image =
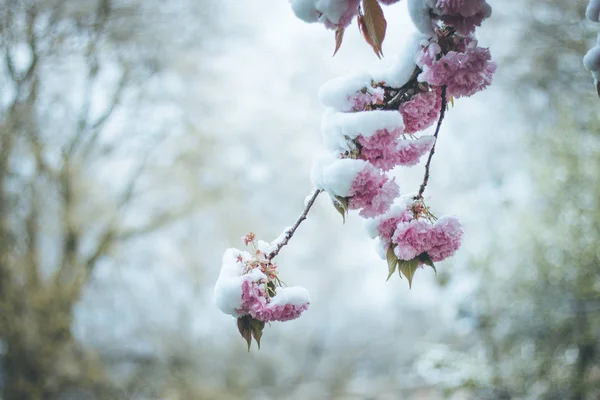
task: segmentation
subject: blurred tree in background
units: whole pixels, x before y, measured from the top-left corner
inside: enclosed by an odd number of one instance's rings
[[[204,42],[195,28],[173,36],[174,22],[186,23],[185,18],[172,18],[181,10],[160,2],[116,1],[49,1],[5,0],[0,6],[0,384],[0,398],[7,400],[71,398],[82,398],[91,392],[101,396],[115,395],[99,360],[77,343],[72,334],[73,311],[89,278],[100,263],[110,259],[115,249],[126,248],[131,240],[147,235],[190,213],[219,190],[200,187],[197,177],[207,159],[211,141],[189,126],[182,126],[180,114],[169,91],[169,66],[173,58],[193,39],[195,48]],[[200,3],[185,6],[185,14],[201,25]]]
[[[262,37],[241,42],[225,62],[214,55],[216,2],[189,0],[173,2],[125,0],[5,0],[0,6],[0,399],[116,399],[377,398],[435,398],[439,388],[422,380],[410,366],[437,343],[452,349],[444,374],[447,379],[474,360],[459,380],[459,398],[594,399],[600,397],[598,336],[600,317],[598,271],[600,160],[598,98],[580,59],[596,35],[582,22],[586,1],[507,2],[497,6],[488,28],[496,38],[485,45],[510,47],[511,56],[498,62],[510,79],[493,84],[509,93],[502,101],[520,100],[523,140],[514,145],[526,146],[528,159],[514,162],[530,176],[528,201],[483,212],[499,218],[498,231],[486,228],[495,242],[485,257],[474,260],[472,271],[479,281],[478,295],[465,298],[464,312],[473,321],[474,331],[454,344],[452,317],[443,318],[445,303],[431,285],[412,290],[384,283],[386,265],[376,258],[359,222],[351,218],[343,227],[329,205],[317,206],[293,248],[281,256],[287,277],[309,281],[315,306],[304,321],[272,327],[267,348],[247,356],[235,330],[206,300],[218,270],[219,229],[230,244],[249,229],[274,238],[295,215],[308,188],[309,163],[319,139],[318,86],[333,74],[325,67],[339,61],[339,72],[358,62],[355,50],[334,59],[317,44],[301,50],[291,45],[322,37],[303,27],[288,37],[285,28],[293,16],[287,2],[256,2],[263,13],[241,20],[254,22]],[[136,308],[131,297],[112,295],[143,286],[142,274],[157,275],[147,258],[172,235],[178,247],[165,261],[196,266],[202,279],[197,303],[192,303],[181,281],[164,286],[181,296],[173,309],[161,286],[140,289],[138,302],[151,306]],[[198,130],[203,96],[195,82],[209,58],[230,75],[229,88],[212,78],[206,91],[215,114],[218,137]],[[135,334],[77,337],[77,304],[87,294],[91,299],[82,310],[89,330],[117,331],[117,319],[140,318]],[[136,267],[128,286],[112,280],[92,279],[108,265]],[[161,326],[151,318],[160,314],[175,315],[181,325]],[[131,339],[143,342],[151,336],[164,347],[133,348]],[[201,319],[202,341],[185,330]],[[247,35],[249,27],[236,21],[231,31]],[[97,321],[94,307],[112,302]],[[514,29],[521,35],[512,43],[503,38]],[[245,196],[239,196],[222,182],[232,182]],[[177,225],[183,215],[196,226]],[[287,39],[284,52],[277,46],[279,37]],[[502,21],[502,10],[518,9]],[[462,161],[453,156],[447,170]],[[456,113],[470,111],[457,102]],[[172,270],[154,279],[166,281]],[[234,0],[231,8],[247,10]],[[502,134],[501,125],[490,134]]]
[[[475,320],[478,344],[468,350],[472,353],[483,352],[486,366],[462,383],[479,399],[600,399],[600,281],[598,273],[600,265],[600,119],[598,99],[589,75],[582,66],[581,57],[594,40],[597,27],[587,25],[583,17],[587,1],[568,2],[553,0],[544,2],[528,1],[519,17],[522,26],[519,49],[503,66],[507,74],[512,74],[513,83],[506,89],[521,102],[524,140],[528,159],[516,164],[514,168],[525,167],[530,177],[528,192],[531,198],[523,204],[508,204],[504,210],[497,210],[503,217],[498,223],[507,227],[486,258],[475,260],[473,269],[482,275],[474,305],[467,306]],[[496,20],[496,30],[503,24]]]

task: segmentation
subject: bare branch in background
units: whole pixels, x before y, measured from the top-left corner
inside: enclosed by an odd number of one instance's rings
[[[80,155],[82,160],[87,160],[91,152],[95,147],[102,130],[122,100],[123,93],[129,82],[130,73],[127,66],[123,66],[124,70],[122,73],[116,88],[112,95],[106,110],[96,120],[91,122],[89,125],[90,134],[82,148]]]

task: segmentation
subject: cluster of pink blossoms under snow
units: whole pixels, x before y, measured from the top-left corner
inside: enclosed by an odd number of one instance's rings
[[[367,228],[372,238],[378,238],[378,249],[381,255],[386,255],[391,250],[399,261],[410,261],[415,260],[422,264],[427,260],[433,262],[439,262],[453,255],[460,246],[463,233],[461,225],[456,217],[443,217],[437,220],[419,200],[407,205],[403,204],[395,206],[384,215],[368,223]]]
[[[256,241],[253,233],[243,237],[244,243],[252,248],[254,254],[236,249],[227,249],[223,257],[221,271],[214,290],[214,299],[217,306],[222,312],[237,317],[249,316],[254,319],[262,322],[285,321],[297,318],[308,308],[309,304],[308,292],[303,287],[281,287],[277,272],[277,266],[267,257],[273,246],[263,241]]]
[[[358,87],[354,78],[347,79],[343,78],[328,82],[321,90],[321,100],[330,107],[324,117],[321,128],[325,144],[331,152],[315,163],[312,176],[313,182],[317,188],[327,191],[342,210],[360,210],[360,215],[366,218],[373,218],[386,212],[399,195],[399,189],[393,178],[385,174],[397,166],[414,166],[433,146],[435,139],[431,136],[414,137],[414,130],[407,133],[402,114],[397,110],[373,109],[383,103],[379,91],[382,87],[374,87],[369,80],[368,86]]]
[[[474,32],[484,19],[491,15],[491,7],[483,0],[409,0],[409,12],[420,32],[409,61],[403,60],[397,68],[384,73],[378,72],[334,79],[324,85],[320,93],[321,100],[328,108],[322,122],[321,129],[325,145],[330,152],[316,160],[312,173],[312,180],[316,187],[329,193],[338,211],[358,210],[362,217],[374,220],[382,228],[378,230],[386,258],[392,264],[410,261],[419,265],[441,261],[454,253],[460,245],[462,234],[460,223],[453,217],[435,218],[424,203],[421,192],[398,214],[398,207],[389,208],[399,199],[400,191],[393,177],[387,174],[397,166],[414,166],[435,146],[436,137],[422,133],[440,119],[443,100],[470,96],[490,85],[496,67],[487,48],[479,47]],[[316,1],[321,6],[335,2]]]
[[[322,190],[329,194],[337,210],[345,217],[349,210],[356,210],[366,219],[371,236],[378,239],[380,254],[388,263],[390,276],[396,269],[411,282],[417,268],[441,261],[453,255],[460,246],[463,233],[460,223],[455,217],[435,218],[424,203],[423,192],[427,184],[431,159],[448,100],[469,96],[489,86],[496,67],[487,48],[479,47],[475,35],[476,28],[491,15],[491,7],[483,0],[407,0],[410,16],[419,33],[414,36],[407,52],[394,68],[330,80],[321,88],[320,97],[327,110],[322,121],[321,130],[327,153],[315,160],[311,177],[316,189],[300,219],[273,244],[255,240],[251,233],[242,240],[253,249],[252,253],[235,249],[226,249],[220,274],[214,290],[214,301],[220,310],[237,318],[238,328],[250,348],[251,338],[259,343],[266,322],[296,319],[309,307],[308,292],[302,287],[282,287],[273,258],[291,237]],[[327,29],[335,29],[337,48],[341,45],[344,29],[358,16],[363,35],[379,57],[385,34],[386,22],[379,4],[391,5],[399,0],[290,0],[294,13],[303,21],[323,23]],[[429,152],[425,177],[417,195],[402,199],[398,185],[390,174],[396,166],[413,167]],[[591,0],[592,13],[597,18],[600,0]],[[435,134],[424,133],[437,122]]]
[[[478,47],[475,39],[454,35],[449,42],[442,42],[446,47],[445,53],[437,40],[432,38],[423,48],[417,58],[417,64],[422,70],[418,77],[419,82],[425,82],[431,86],[446,86],[448,96],[457,98],[470,96],[488,87],[491,83],[493,74],[496,68],[496,64],[492,62],[489,49]]]

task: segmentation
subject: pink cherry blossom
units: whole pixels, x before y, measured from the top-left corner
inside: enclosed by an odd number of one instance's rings
[[[432,39],[432,40],[425,45],[423,47],[415,56],[415,61],[418,66],[422,68],[425,66],[429,67],[434,64],[437,58],[438,54],[440,54],[442,50],[440,46],[437,42]]]
[[[238,312],[243,315],[248,314],[253,316],[261,310],[267,303],[267,295],[264,289],[264,284],[249,280],[244,280],[242,284],[242,308]]]
[[[241,309],[237,310],[240,315],[249,315],[258,320],[266,322],[275,321],[285,321],[297,318],[308,308],[309,302],[307,301],[300,304],[288,303],[282,303],[274,304],[264,288],[264,283],[245,279],[242,284],[242,305]]]
[[[397,139],[402,134],[401,130],[395,130],[391,131],[385,130],[379,130],[374,135],[367,137],[359,136],[357,139],[358,144],[361,146],[360,151],[360,157],[369,162],[374,166],[384,171],[390,170],[398,165],[397,158]]]
[[[492,62],[488,48],[477,47],[477,40],[469,40],[466,44],[465,52],[450,51],[437,60],[424,64],[420,65],[423,71],[418,77],[419,82],[426,82],[430,85],[437,86],[447,85],[447,96],[457,97],[468,97],[479,91],[484,89],[490,85],[492,80],[492,75],[496,68],[496,64]],[[420,61],[428,61],[428,59],[422,57]]]
[[[256,319],[266,322],[275,321],[286,321],[295,319],[299,317],[304,311],[308,309],[309,303],[298,305],[292,304],[288,304],[274,305],[268,304],[263,308],[258,311],[253,317]]]
[[[396,161],[398,165],[407,166],[412,166],[417,164],[423,155],[430,151],[435,142],[435,137],[431,136],[424,136],[417,139],[407,139],[398,141],[396,151]]]
[[[434,136],[426,136],[416,139],[398,139],[400,131],[394,131],[380,130],[375,135],[368,137],[358,136],[357,141],[360,146],[360,157],[383,171],[388,171],[398,165],[407,166],[412,166],[417,164],[423,155],[430,151],[435,141]]]
[[[491,15],[491,7],[487,4],[485,0],[438,0],[436,5],[435,12],[439,15],[441,20],[447,25],[451,26],[460,34],[465,36],[473,33],[476,27],[481,26],[482,21]]]
[[[387,211],[399,193],[398,185],[395,182],[370,164],[365,164],[365,166],[356,176],[352,182],[348,204],[348,209],[361,209],[359,214],[366,218],[371,218],[382,214]]]
[[[355,112],[364,111],[368,107],[375,104],[382,104],[384,99],[384,89],[380,87],[374,88],[366,88],[356,93],[352,96],[348,98],[352,106],[351,111]]]
[[[423,220],[414,219],[409,222],[400,223],[397,228],[392,237],[392,243],[396,244],[394,251],[399,260],[411,260],[430,249],[432,238],[434,234],[432,225]]]
[[[332,1],[330,0],[328,5],[323,9],[323,13],[319,20],[323,22],[326,28],[335,30],[341,27],[345,28],[350,24],[355,16],[358,15],[358,7],[361,0],[342,0]],[[333,13],[340,16],[336,23],[329,19],[333,17]]]
[[[441,107],[441,94],[439,90],[432,90],[434,91],[422,92],[417,94],[410,100],[400,105],[399,110],[403,117],[405,126],[404,133],[414,133],[425,129],[430,126],[438,119]]]
[[[435,224],[433,230],[433,235],[431,239],[431,247],[426,251],[434,262],[445,260],[444,259],[453,255],[457,251],[461,244],[463,233],[461,225],[457,218],[453,217],[441,217]]]
[[[381,241],[385,244],[385,247],[389,247],[392,241],[392,237],[398,226],[402,223],[406,223],[410,222],[413,218],[413,213],[409,210],[404,209],[399,215],[393,216],[389,216],[386,214],[387,218],[381,220],[377,226],[377,232]]]

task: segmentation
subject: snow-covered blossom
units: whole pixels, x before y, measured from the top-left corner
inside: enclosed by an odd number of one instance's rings
[[[367,161],[376,167],[384,171],[390,170],[399,164],[398,159],[397,143],[402,131],[397,129],[392,131],[384,130],[380,130],[371,136],[358,136],[357,142],[360,146],[359,157]]]
[[[350,113],[335,112],[328,109],[323,117],[321,125],[321,130],[326,146],[332,150],[337,151],[349,151],[353,149],[353,143],[348,143],[353,141],[359,136],[366,138],[374,135],[383,130],[390,132],[403,132],[404,128],[404,123],[401,113],[394,110],[379,110]]]
[[[367,230],[371,238],[379,238],[388,248],[391,243],[392,237],[399,223],[403,222],[407,222],[413,219],[413,214],[411,210],[406,208],[406,205],[402,204],[398,204],[392,206],[388,212],[384,216],[366,221]]]
[[[307,22],[320,22],[330,29],[335,29],[338,27],[345,27],[349,25],[354,17],[358,14],[358,7],[361,0],[290,0],[292,8],[297,17]]]
[[[364,160],[346,158],[342,159],[336,159],[332,157],[324,157],[315,161],[312,173],[312,179],[315,186],[329,193],[331,197],[335,199],[340,198],[345,199],[349,210],[360,210],[360,215],[366,218],[370,218],[382,214],[387,211],[399,193],[399,189],[395,181]]]
[[[403,117],[405,126],[404,133],[414,133],[425,129],[432,125],[438,118],[441,108],[441,94],[439,90],[431,90],[433,91],[422,92],[418,93],[410,100],[400,105],[399,110]]]
[[[441,46],[436,41],[431,39],[422,40],[420,49],[417,53],[415,57],[416,64],[420,67],[426,66],[430,66],[434,64],[442,50]]]
[[[242,285],[242,298],[241,307],[236,311],[239,316],[250,314],[250,315],[254,316],[262,310],[267,303],[268,297],[265,288],[266,276],[254,276],[247,274],[242,277],[243,282]],[[258,278],[257,280],[253,280],[253,278]]]
[[[590,1],[587,6],[585,14],[587,19],[593,22],[600,22],[600,0],[590,0]]]
[[[441,261],[455,254],[461,244],[463,233],[460,222],[454,217],[447,217],[445,216],[436,221],[433,230],[433,236],[431,239],[431,247],[427,251],[427,252],[433,262]]]
[[[408,6],[409,14],[413,23],[418,30],[429,37],[435,37],[434,23],[432,17],[432,8],[430,4],[429,5],[430,0],[408,0]]]
[[[447,95],[455,98],[471,96],[475,93],[488,87],[491,83],[493,74],[497,65],[491,61],[489,49],[476,46],[478,41],[466,38],[464,51],[449,51],[438,59],[433,59],[429,56],[431,51],[430,45],[423,49],[422,56],[418,58],[418,63],[423,71],[418,77],[419,82],[425,82],[433,86],[447,86]],[[433,49],[437,51],[439,47],[434,45]]]
[[[398,260],[409,261],[417,259],[420,263],[422,255],[427,255],[431,261],[436,262],[441,261],[453,255],[460,246],[463,233],[460,222],[454,217],[443,217],[437,220],[430,213],[428,209],[423,203],[419,202],[394,206],[386,214],[375,219],[366,226],[372,237],[377,237],[379,244],[383,249],[383,255],[391,246]]]
[[[370,88],[365,87],[348,98],[352,105],[351,111],[357,112],[359,111],[363,111],[370,108],[372,105],[379,104],[383,104],[384,94],[384,89],[380,87]]]
[[[436,140],[434,136],[423,136],[416,139],[407,139],[398,141],[396,149],[396,161],[398,165],[407,166],[412,166],[417,164],[423,155],[429,152],[432,148]]]
[[[311,173],[311,180],[316,188],[327,192],[332,198],[339,197],[346,198],[350,196],[352,184],[357,175],[367,166],[367,161],[347,158],[343,159],[339,159],[333,154],[328,154],[315,159]]]
[[[474,32],[476,27],[480,27],[483,20],[491,16],[491,7],[487,4],[485,0],[437,0],[436,6],[434,11],[445,24],[454,28],[460,34],[465,36]]]
[[[387,175],[383,174],[377,169],[369,164],[365,164],[364,168],[359,172],[353,180],[350,190],[348,201],[348,209],[361,209],[360,215],[366,218],[371,218],[382,214],[387,211],[394,200],[399,194],[399,189],[393,178],[390,180]]]
[[[331,79],[323,84],[319,91],[319,98],[324,105],[337,111],[346,112],[352,111],[355,106],[354,101],[354,97],[357,93],[372,87],[373,78],[367,73],[358,73],[350,75]]]
[[[399,165],[404,166],[412,166],[417,164],[423,155],[430,151],[435,141],[434,136],[424,136],[417,139],[401,139],[398,131],[390,131],[383,130],[372,136],[368,137],[359,136],[356,141],[360,146],[358,157],[367,161],[376,167],[384,171],[387,171]]]
[[[406,39],[405,45],[403,51],[395,56],[392,63],[388,65],[380,65],[370,73],[371,79],[376,82],[384,83],[390,87],[401,87],[410,81],[416,68],[415,61],[415,56],[422,49],[421,42],[428,40],[430,37],[419,32],[415,32]]]
[[[304,311],[308,309],[309,303],[308,298],[308,294],[304,288],[298,287],[282,287],[277,289],[277,293],[271,300],[253,316],[260,321],[286,321],[298,318]]]
[[[238,318],[248,315],[256,320],[264,322],[277,321],[284,321],[297,318],[309,307],[308,292],[302,287],[280,287],[277,271],[277,266],[268,259],[268,254],[263,250],[268,249],[265,242],[259,243],[254,240],[254,234],[249,234],[242,240],[252,246],[255,254],[231,248],[225,251],[220,274],[215,286],[213,296],[215,304],[223,312]]]
[[[407,222],[401,222],[396,228],[392,237],[392,242],[395,246],[394,251],[395,255],[401,260],[412,260],[422,253],[426,252],[431,246],[431,239],[433,235],[433,229],[431,224],[423,220],[413,219]]]

